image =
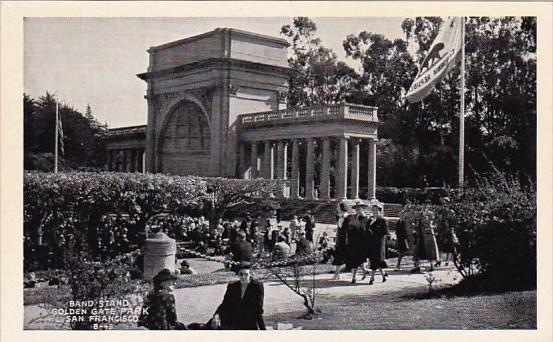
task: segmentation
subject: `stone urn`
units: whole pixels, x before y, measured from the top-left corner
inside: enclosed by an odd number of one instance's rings
[[[169,269],[173,273],[175,272],[176,240],[169,238],[164,232],[157,232],[153,238],[146,239],[143,248],[144,262],[143,277],[147,280],[151,280],[160,271],[165,268]]]

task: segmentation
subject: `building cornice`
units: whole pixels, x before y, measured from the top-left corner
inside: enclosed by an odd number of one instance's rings
[[[159,51],[173,47],[185,44],[212,36],[218,34],[227,35],[237,35],[256,39],[266,41],[286,47],[290,46],[289,42],[282,38],[266,35],[256,33],[237,29],[233,28],[216,28],[215,30],[179,40],[156,46],[150,47],[148,50],[150,53]]]
[[[277,73],[287,76],[291,75],[294,71],[290,68],[242,60],[230,58],[210,58],[203,60],[165,69],[138,74],[136,76],[145,81],[146,81],[159,77],[167,76],[192,70],[212,67],[221,69],[225,68],[240,67],[264,72]]]

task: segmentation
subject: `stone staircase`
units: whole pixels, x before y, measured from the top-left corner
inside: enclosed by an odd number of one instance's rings
[[[293,199],[274,199],[280,203],[282,220],[291,220],[295,214],[299,217],[306,215],[307,211],[311,211],[314,216],[317,223],[330,224],[335,224],[336,220],[336,209],[338,201],[333,199],[329,200],[315,200]],[[384,216],[391,221],[397,221],[400,212],[403,206],[400,204],[394,204],[384,203]],[[233,209],[234,213],[256,212],[257,211],[255,203],[248,205],[242,205]]]

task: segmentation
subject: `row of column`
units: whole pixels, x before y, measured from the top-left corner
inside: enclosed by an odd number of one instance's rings
[[[107,151],[107,167],[108,171],[127,172],[144,172],[145,166],[145,150],[142,148],[138,149],[121,149],[115,150],[115,149]]]
[[[314,182],[315,176],[315,138],[300,139],[306,144],[305,160],[300,160],[299,139],[272,141],[263,141],[262,157],[259,163],[258,141],[251,143],[249,166],[249,178],[282,179],[287,179],[288,161],[288,155],[291,151],[290,197],[299,198],[300,163],[304,163],[305,191],[305,199],[314,199],[315,186]],[[360,161],[360,151],[363,140],[358,138],[330,137],[321,138],[322,145],[319,192],[319,198],[324,199],[330,198],[331,156],[331,139],[335,139],[337,147],[337,158],[335,162],[335,197],[341,199],[347,198],[348,191],[348,171],[350,182],[351,192],[350,197],[359,199]],[[367,177],[368,199],[374,199],[376,186],[376,139],[363,139],[368,140]],[[240,145],[239,160],[245,163],[245,145]],[[348,147],[351,147],[351,162],[348,158]],[[276,159],[274,156],[276,148]]]

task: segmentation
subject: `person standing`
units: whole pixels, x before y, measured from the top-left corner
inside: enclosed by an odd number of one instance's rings
[[[387,267],[385,260],[385,249],[386,247],[385,242],[386,238],[389,234],[388,225],[383,216],[383,208],[380,204],[372,205],[372,217],[368,223],[368,230],[370,231],[369,246],[369,251],[368,255],[370,263],[371,274],[369,284],[371,286],[374,282],[374,277],[377,269],[379,270],[382,276],[382,282],[385,282],[388,276],[383,270],[383,268]]]
[[[240,263],[238,272],[239,280],[228,284],[222,303],[218,307],[209,323],[213,329],[234,330],[266,330],[263,317],[264,293],[263,283],[257,280],[252,278],[251,269],[251,265],[248,261]]]
[[[289,226],[292,240],[298,239],[297,238],[297,232],[300,228],[300,222],[298,219],[297,215],[294,215],[292,220],[290,222]]]
[[[305,218],[306,223],[305,224],[305,236],[307,240],[311,243],[313,243],[313,238],[315,226],[315,219],[313,215],[312,216],[311,211],[307,211],[307,214]]]
[[[231,260],[235,262],[251,262],[253,258],[253,252],[252,245],[246,239],[246,234],[241,229],[237,234],[237,241],[230,246],[228,251],[232,254]],[[239,270],[239,265],[234,263],[231,267],[231,271],[238,272]]]

